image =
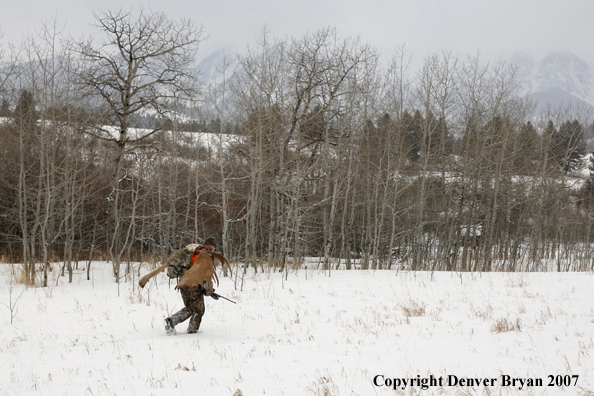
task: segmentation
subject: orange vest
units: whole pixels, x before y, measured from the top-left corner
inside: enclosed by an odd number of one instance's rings
[[[195,262],[200,253],[199,253],[195,255],[194,255],[192,264],[193,266]],[[200,247],[202,248],[199,248],[199,250],[208,250],[208,249],[204,247]]]

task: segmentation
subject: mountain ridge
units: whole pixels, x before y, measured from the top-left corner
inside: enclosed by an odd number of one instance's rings
[[[530,98],[535,102],[537,111],[542,110],[549,106],[584,106],[594,109],[594,66],[570,51],[554,51],[539,59],[535,58],[527,52],[517,51],[508,56],[507,61],[516,67],[516,75],[520,96]],[[232,71],[237,67],[241,68],[236,55],[222,50],[216,50],[201,60],[197,67],[201,75],[201,81],[206,87],[212,84],[217,85],[223,82],[221,70],[226,70],[228,79]]]
[[[583,59],[570,51],[556,51],[548,54],[538,61],[526,52],[515,52],[509,58],[509,62],[517,67],[517,78],[521,95],[529,97],[537,102],[537,108],[543,108],[549,105],[577,105],[594,107],[594,78],[593,67]]]

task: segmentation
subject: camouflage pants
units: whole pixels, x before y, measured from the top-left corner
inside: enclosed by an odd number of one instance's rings
[[[189,318],[190,320],[187,331],[189,333],[196,333],[200,326],[202,318],[205,312],[204,294],[200,292],[187,292],[184,290],[180,290],[181,292],[185,307],[168,318],[172,326],[174,327],[178,324],[183,322]]]

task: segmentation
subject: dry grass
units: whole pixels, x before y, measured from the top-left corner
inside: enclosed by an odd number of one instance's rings
[[[504,393],[502,388],[498,386],[493,387],[457,386],[450,387],[440,386],[431,387],[427,390],[423,390],[421,386],[415,386],[413,387],[406,387],[406,389],[398,388],[391,393],[400,396],[415,396],[438,395],[463,396],[478,396],[480,395],[485,396],[498,395],[498,396],[511,394],[513,393]],[[526,396],[530,396],[534,395],[534,391],[527,389],[522,395]],[[381,392],[377,392],[378,396]],[[587,395],[590,396],[594,396],[594,395]]]
[[[546,309],[547,310],[541,309],[539,316],[537,316],[536,321],[537,324],[544,325],[548,323],[549,321],[553,316],[553,314],[549,306],[547,306]]]
[[[442,316],[443,310],[441,307],[437,307],[439,308],[434,309],[429,312],[430,317],[433,321],[438,322],[442,320]]]
[[[317,378],[312,382],[311,386],[307,388],[308,392],[307,393],[308,395],[321,396],[328,396],[339,395],[339,391],[337,386],[334,383],[331,377],[327,376],[321,376],[317,371],[316,376]]]
[[[400,305],[402,310],[404,314],[407,318],[414,317],[424,316],[425,314],[425,304],[422,305],[417,302],[418,301],[410,300],[407,305],[403,305],[403,304]]]
[[[196,371],[196,369],[194,365],[194,363],[192,363],[192,368],[188,368],[188,367],[184,365],[183,367],[179,362],[177,366],[177,367],[174,368],[174,370],[189,371]]]
[[[11,279],[15,284],[34,285],[34,282],[32,282],[28,279],[27,278],[26,274],[25,267],[24,265],[17,265],[11,264],[10,267],[10,275]]]
[[[131,304],[139,304],[143,303],[148,306],[151,306],[150,292],[143,293],[138,289],[131,289],[128,298]]]
[[[514,320],[507,318],[500,318],[493,323],[491,327],[491,331],[495,333],[499,333],[513,331],[517,331],[522,332],[522,326],[521,321],[518,317]]]
[[[485,321],[491,318],[493,313],[493,309],[491,305],[488,305],[482,309],[471,306],[471,311],[475,317],[481,318],[484,322]]]
[[[527,276],[522,273],[512,273],[514,274],[510,274],[510,276],[506,278],[505,282],[506,286],[514,288],[524,288],[529,286],[529,282],[527,280]]]

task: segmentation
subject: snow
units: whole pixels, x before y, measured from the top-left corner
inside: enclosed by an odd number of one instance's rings
[[[545,109],[546,101],[553,105],[585,104],[594,105],[594,77],[591,64],[570,51],[556,51],[548,54],[543,59],[535,59],[530,55],[524,52],[515,52],[509,58],[510,63],[517,67],[516,81],[519,85],[521,95],[530,97],[534,99],[539,99],[541,109]]]
[[[51,287],[31,288],[15,283],[10,271],[21,266],[0,265],[0,395],[345,395],[434,394],[573,395],[594,393],[594,273],[439,273],[378,270],[335,271],[329,272],[313,269],[291,270],[287,275],[271,272],[255,274],[249,271],[243,279],[222,277],[218,292],[238,303],[206,298],[206,311],[199,334],[185,334],[187,321],[177,326],[178,335],[166,336],[162,319],[182,307],[181,296],[161,273],[139,291],[136,278],[115,285],[109,263],[101,262],[91,266],[91,281],[87,281],[84,269],[78,269],[72,284],[67,283],[68,276],[56,280],[57,266],[50,274]],[[495,384],[473,386],[447,386],[448,375],[462,378],[496,379]],[[543,380],[543,386],[500,386],[503,377]],[[577,376],[577,385],[547,387],[550,376]],[[423,390],[420,381],[431,376],[444,382]],[[151,270],[145,263],[139,274],[143,275]],[[397,378],[400,387],[395,393],[392,388]],[[410,378],[419,379],[411,388]]]

